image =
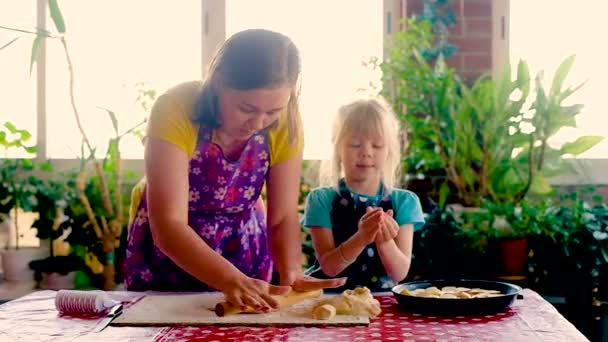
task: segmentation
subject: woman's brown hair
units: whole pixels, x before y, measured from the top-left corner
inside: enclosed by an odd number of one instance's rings
[[[290,38],[277,32],[259,29],[252,29],[239,32],[227,39],[215,55],[209,67],[207,77],[203,84],[197,105],[195,121],[208,127],[215,128],[221,125],[218,115],[218,98],[216,91],[220,86],[238,90],[248,90],[287,85],[292,88],[291,94],[286,114],[287,125],[291,143],[297,142],[302,129],[298,100],[299,94],[301,65],[299,51]]]

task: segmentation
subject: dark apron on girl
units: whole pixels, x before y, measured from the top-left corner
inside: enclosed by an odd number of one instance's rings
[[[355,234],[358,229],[358,223],[360,219],[365,213],[368,206],[381,207],[385,212],[393,208],[392,201],[389,194],[383,190],[374,198],[358,196],[350,191],[342,180],[339,185],[340,193],[333,201],[331,207],[332,208],[330,216],[334,241],[336,247],[343,243]],[[384,268],[374,242],[365,247],[356,260],[335,277],[347,277],[347,283],[342,287],[330,291],[342,291],[346,289],[352,289],[356,287],[367,287],[373,292],[388,291],[394,285]],[[323,279],[331,278],[324,274],[322,270],[318,270],[311,275]]]

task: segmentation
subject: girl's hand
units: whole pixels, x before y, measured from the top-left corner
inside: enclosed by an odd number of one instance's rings
[[[235,306],[243,308],[248,306],[260,311],[267,311],[278,308],[279,303],[271,295],[286,295],[290,290],[290,286],[275,286],[259,279],[251,278],[242,274],[231,281],[227,285],[220,289],[225,294],[225,300]]]
[[[358,227],[358,233],[368,245],[374,242],[378,233],[381,231],[383,225],[384,219],[384,213],[381,208],[377,208],[367,207],[366,212],[363,217],[359,220]]]
[[[382,227],[376,236],[375,241],[376,245],[381,244],[394,239],[397,237],[399,227],[397,223],[393,218],[393,210],[389,209],[386,213],[383,212],[384,219]]]
[[[321,289],[334,288],[342,286],[346,283],[347,278],[320,279],[306,275],[301,271],[294,271],[286,275],[286,277],[281,279],[281,283],[285,285],[290,285],[294,291],[313,291]]]

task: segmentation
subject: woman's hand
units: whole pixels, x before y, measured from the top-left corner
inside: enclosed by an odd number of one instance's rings
[[[375,241],[376,244],[380,244],[389,241],[393,240],[397,237],[399,229],[397,222],[393,219],[393,210],[389,209],[387,212],[383,212],[383,221],[382,226],[376,236]]]
[[[226,301],[238,307],[245,308],[243,307],[248,306],[260,311],[267,311],[278,308],[279,302],[271,295],[286,295],[290,290],[290,286],[276,286],[264,281],[246,276],[243,274],[237,277],[233,280],[227,283],[227,285],[220,289],[224,293]]]
[[[357,234],[359,234],[364,241],[368,244],[373,243],[376,239],[377,234],[380,232],[383,227],[384,223],[384,213],[381,208],[377,208],[367,207],[366,212],[359,221]]]
[[[293,290],[298,291],[313,291],[321,289],[333,288],[337,288],[344,285],[346,282],[347,278],[320,279],[305,275],[303,271],[292,271],[286,275],[281,277],[281,283],[285,285],[290,285]]]

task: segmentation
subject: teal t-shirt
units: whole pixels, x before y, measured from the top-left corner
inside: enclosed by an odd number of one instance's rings
[[[320,187],[312,190],[307,197],[305,211],[303,219],[303,225],[308,228],[316,226],[332,229],[330,218],[333,200],[339,195],[334,187]],[[400,227],[405,224],[412,224],[415,231],[424,227],[424,216],[418,196],[410,191],[402,189],[393,189],[390,194],[393,206],[394,218]],[[375,196],[371,196],[350,192],[360,201],[374,201],[381,197],[381,193]]]

